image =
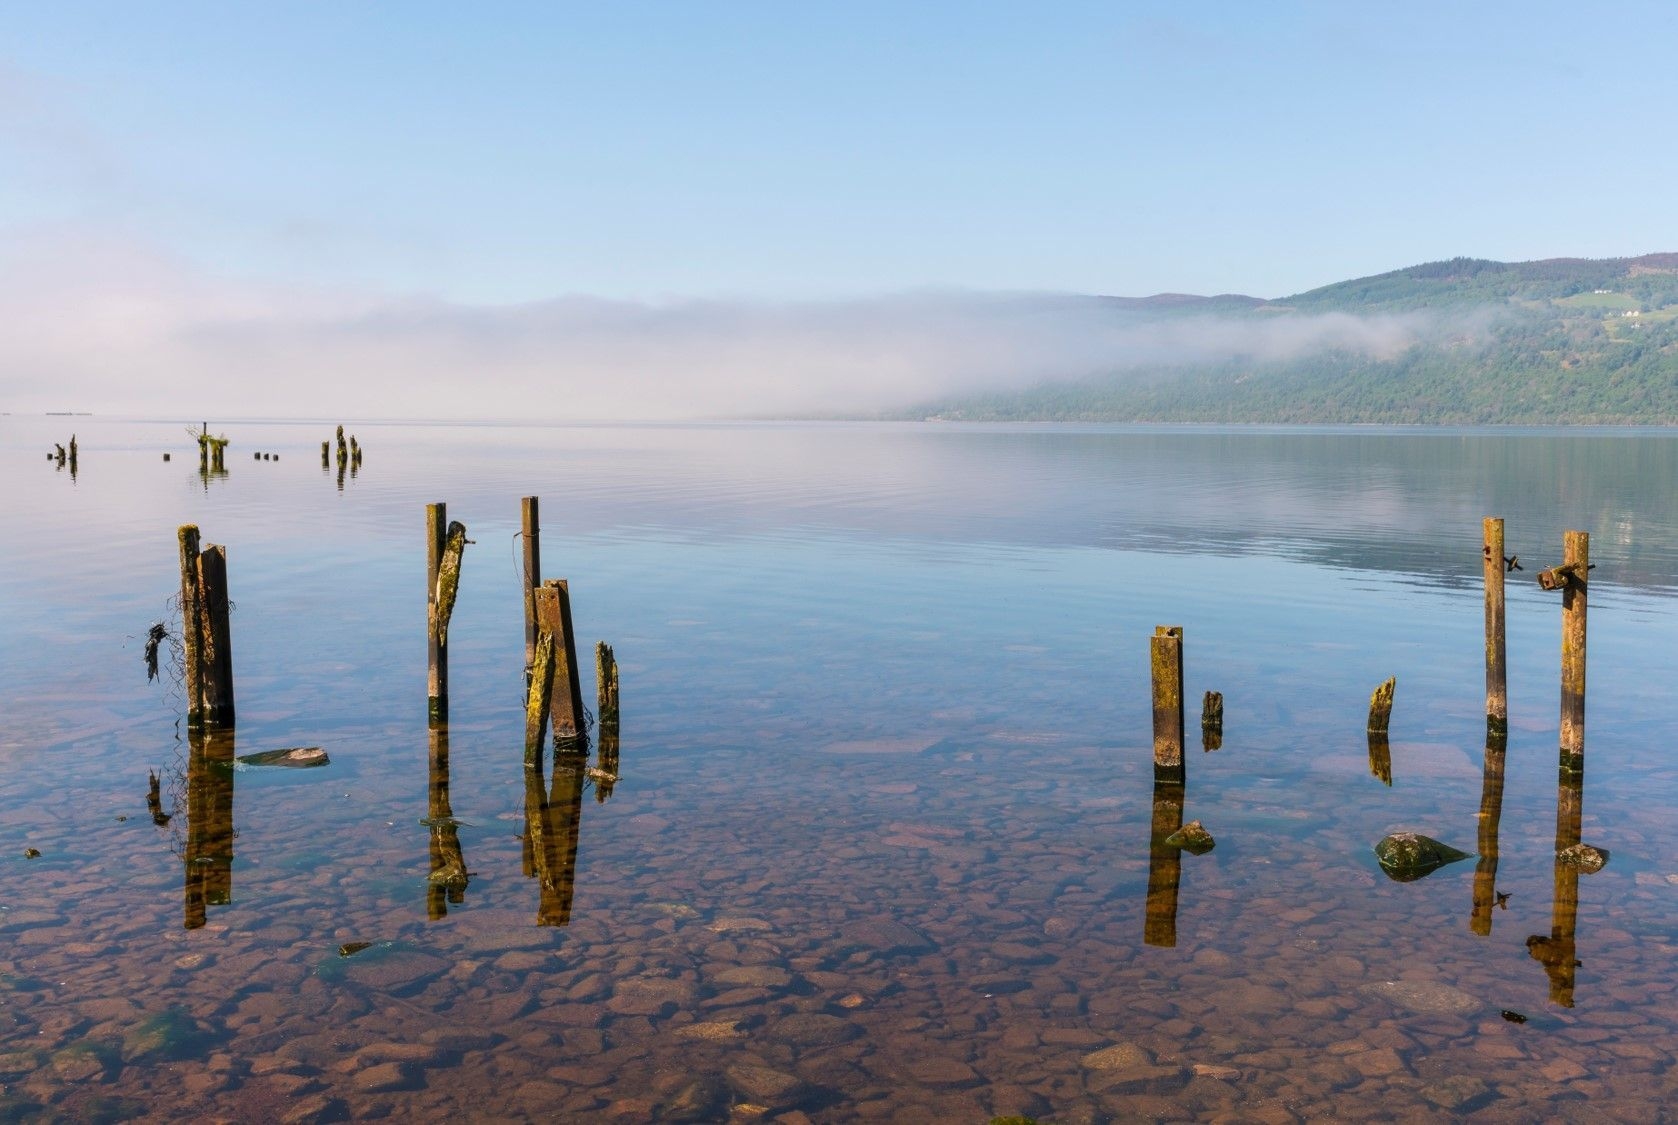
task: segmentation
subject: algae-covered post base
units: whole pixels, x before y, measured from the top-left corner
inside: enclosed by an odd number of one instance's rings
[[[1372,693],[1366,730],[1371,733],[1384,735],[1388,733],[1396,685],[1396,677],[1390,677],[1380,685]]]
[[[1220,749],[1222,744],[1224,709],[1223,698],[1220,692],[1207,691],[1203,699],[1202,728],[1203,750],[1208,752]]]
[[[448,723],[448,688],[446,631],[439,629],[439,579],[446,540],[446,503],[435,503],[426,506],[428,655],[427,692],[429,723],[433,726]]]
[[[525,629],[525,660],[527,685],[532,672],[537,636],[537,626],[535,606],[535,589],[540,583],[540,525],[538,496],[521,497],[521,528],[523,567]]]
[[[551,695],[549,715],[556,752],[587,752],[586,731],[567,580],[550,578],[535,590],[538,628],[554,637],[553,689]]]
[[[1500,518],[1488,517],[1483,520],[1483,563],[1485,615],[1486,714],[1489,733],[1507,732],[1507,707],[1504,579],[1508,562],[1504,554],[1504,521]]]
[[[1156,779],[1181,784],[1185,781],[1184,753],[1183,630],[1178,626],[1157,626],[1150,645],[1152,680],[1154,763]]]

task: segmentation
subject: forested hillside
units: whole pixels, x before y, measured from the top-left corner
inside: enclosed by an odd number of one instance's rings
[[[1517,264],[1458,258],[1334,284],[1273,302],[1241,297],[1110,299],[1114,317],[1169,319],[1180,336],[1186,325],[1227,332],[1231,323],[1295,323],[1303,329],[1328,317],[1355,317],[1393,326],[1402,345],[1384,352],[1341,347],[1267,359],[1236,354],[1210,361],[1134,364],[1116,355],[1112,371],[1080,382],[1041,385],[1025,391],[924,404],[910,415],[951,419],[1221,422],[1462,423],[1678,423],[1678,253],[1627,259],[1555,259]]]

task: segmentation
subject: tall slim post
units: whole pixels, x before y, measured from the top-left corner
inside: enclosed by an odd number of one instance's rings
[[[1489,733],[1504,733],[1507,729],[1506,649],[1505,644],[1505,591],[1504,520],[1487,516],[1483,521],[1483,562],[1485,605],[1486,715]]]
[[[1151,657],[1155,779],[1183,784],[1185,779],[1184,753],[1183,630],[1177,626],[1157,626],[1151,641]]]
[[[1560,733],[1560,748],[1563,768],[1582,772],[1584,763],[1586,672],[1586,631],[1589,558],[1589,534],[1583,531],[1569,530],[1564,532],[1564,553],[1563,570],[1568,571],[1563,591],[1562,671]]]
[[[235,720],[234,691],[225,546],[211,545],[201,552],[198,560],[201,625],[199,633],[201,668],[199,679],[203,708],[203,723],[206,728],[224,729],[233,727]]]
[[[528,496],[521,499],[525,628],[525,663],[527,684],[533,667],[537,637],[535,590],[540,583],[540,529],[538,496]]]
[[[428,629],[428,673],[427,686],[429,723],[433,725],[447,724],[448,719],[447,656],[446,634],[441,630],[438,582],[446,540],[446,503],[434,503],[426,506]]]
[[[200,679],[202,617],[198,561],[200,536],[196,525],[181,525],[178,530],[181,589],[180,599],[187,722],[189,729],[202,728],[204,721],[203,694]]]

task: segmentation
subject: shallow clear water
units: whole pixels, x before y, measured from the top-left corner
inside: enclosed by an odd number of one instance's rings
[[[182,424],[4,417],[0,627],[0,1118],[459,1116],[474,1119],[977,1121],[1012,1112],[1053,1120],[1390,1118],[1400,1116],[1656,1118],[1678,1092],[1678,767],[1670,754],[1678,576],[1678,439],[1664,433],[1191,430],[819,425],[550,428],[357,424],[366,463],[342,482],[319,461],[330,424],[229,423],[228,474],[205,482]],[[608,799],[570,770],[524,773],[519,496],[541,496],[544,571],[569,580],[580,645],[610,640],[623,669],[622,777]],[[189,521],[228,550],[239,726],[196,750],[182,734],[180,689],[144,677],[142,642],[178,590],[175,527]],[[1147,640],[1158,623],[1184,626],[1187,694],[1224,693],[1224,747],[1204,754],[1194,729],[1181,816],[1205,822],[1218,845],[1199,857],[1158,847],[1151,752]],[[1560,600],[1531,582],[1571,526],[1593,533],[1587,766],[1582,795],[1556,785]],[[1500,514],[1524,566],[1509,586],[1511,732],[1500,778],[1484,770],[1480,517]],[[441,500],[471,534],[451,636],[451,723],[445,736],[426,727],[424,504]],[[1483,854],[1407,884],[1384,877],[1371,845],[1404,828]],[[1396,674],[1390,788],[1373,776],[1363,726],[1371,688]],[[1571,878],[1555,864],[1559,806],[1582,802],[1581,836],[1612,853],[1604,871]],[[324,769],[222,768],[233,756],[304,744],[328,750]],[[75,430],[77,474],[44,458]],[[147,772],[161,775],[163,826],[147,813]]]

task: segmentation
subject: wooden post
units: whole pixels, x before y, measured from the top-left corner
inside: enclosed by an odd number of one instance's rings
[[[336,431],[337,461],[340,469],[346,466],[348,461],[348,448],[344,433],[343,426],[339,424]]]
[[[1387,735],[1396,687],[1396,677],[1390,677],[1372,692],[1369,713],[1366,730],[1371,733]]]
[[[1564,532],[1564,567],[1571,571],[1563,590],[1562,671],[1560,731],[1560,748],[1563,766],[1574,771],[1583,771],[1585,730],[1587,606],[1589,559],[1589,534],[1583,531],[1569,530]]]
[[[525,749],[524,762],[527,769],[540,769],[553,690],[555,638],[551,632],[543,631],[538,640],[532,661],[527,692]]]
[[[619,719],[618,706],[618,691],[619,687],[618,668],[612,648],[604,642],[598,642],[596,648],[597,694],[597,716],[602,727],[608,724],[617,725]]]
[[[549,716],[556,748],[578,749],[565,744],[583,742],[586,734],[567,581],[562,579],[545,580],[535,591],[538,628],[554,636],[553,690],[551,695]],[[581,748],[586,751],[586,742]]]
[[[530,682],[537,640],[537,627],[535,603],[535,589],[540,583],[540,529],[538,496],[528,496],[521,499],[525,628],[525,661],[527,684]]]
[[[446,540],[446,503],[435,503],[426,506],[428,627],[428,677],[427,681],[428,717],[430,725],[446,724],[448,720],[447,661],[446,634],[439,629],[438,581]],[[340,444],[340,469],[344,463],[343,448]]]
[[[77,471],[78,449],[76,436],[73,434],[70,440],[68,450],[68,462],[73,477]]]
[[[323,470],[329,469],[329,454],[330,444],[327,440],[321,443],[321,463]]]
[[[1504,550],[1504,520],[1487,516],[1483,521],[1483,560],[1485,611],[1486,713],[1489,732],[1503,732],[1507,731],[1507,713],[1504,580],[1506,569]]]
[[[201,634],[203,620],[199,571],[199,529],[194,525],[182,525],[178,530],[181,585],[180,605],[182,617],[182,641],[188,729],[201,728],[204,722],[201,657],[203,645]]]
[[[203,619],[199,634],[202,668],[200,681],[203,703],[204,727],[211,729],[233,728],[235,722],[234,687],[230,637],[229,606],[225,547],[211,544],[198,558],[200,609]]]
[[[1204,694],[1202,721],[1203,751],[1214,751],[1220,749],[1222,743],[1224,710],[1222,694],[1218,692],[1209,691]]]
[[[1180,626],[1157,626],[1151,641],[1152,687],[1155,778],[1181,784],[1185,781],[1184,755],[1183,632]]]

